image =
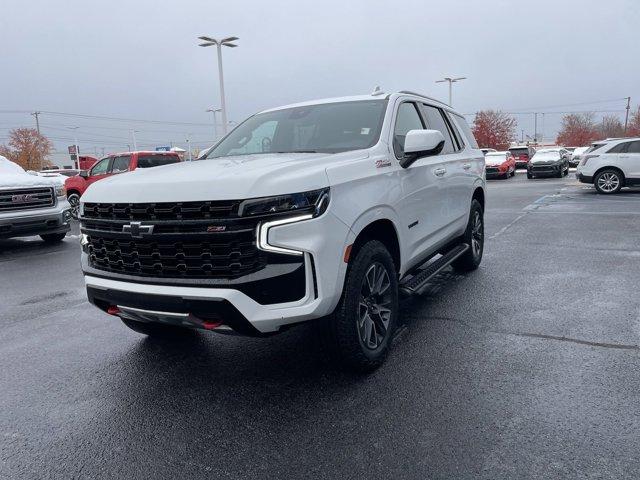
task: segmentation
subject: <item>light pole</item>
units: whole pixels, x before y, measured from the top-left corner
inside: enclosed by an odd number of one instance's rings
[[[234,48],[238,45],[231,43],[239,39],[238,37],[227,37],[220,40],[205,36],[197,37],[205,42],[198,45],[202,47],[215,46],[217,47],[220,89],[221,105],[222,129],[223,136],[227,131],[227,118],[224,88],[222,58],[222,46]]]
[[[436,83],[442,83],[446,82],[448,83],[449,91],[449,106],[452,106],[452,84],[465,79],[468,77],[458,77],[454,78],[450,77],[446,77],[441,80],[436,81]]]
[[[216,113],[221,111],[221,108],[210,108],[206,110],[206,112],[210,112],[213,114],[214,128],[214,141],[217,141],[218,137],[217,128],[217,118]]]
[[[132,139],[133,141],[134,151],[136,151],[138,150],[137,147],[136,135],[135,135],[138,131],[131,129]]]

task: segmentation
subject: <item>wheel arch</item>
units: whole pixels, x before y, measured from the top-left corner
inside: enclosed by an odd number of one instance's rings
[[[485,207],[485,195],[484,188],[481,186],[477,186],[474,191],[471,200],[478,200],[482,208],[482,209],[484,213]]]
[[[365,243],[370,240],[377,240],[385,245],[392,257],[398,273],[401,267],[401,256],[400,241],[397,229],[395,225],[390,219],[382,218],[374,221],[365,226],[357,235],[351,249],[350,258],[352,258]]]
[[[625,186],[626,180],[626,178],[623,171],[618,167],[612,166],[605,166],[598,168],[594,173],[592,178],[593,178],[594,185],[596,181],[596,177],[601,173],[606,170],[613,170],[620,174],[622,182],[622,186]]]

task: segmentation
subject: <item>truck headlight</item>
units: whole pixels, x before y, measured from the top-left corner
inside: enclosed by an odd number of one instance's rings
[[[245,200],[239,205],[238,215],[244,217],[261,216],[275,214],[293,213],[298,214],[310,214],[314,217],[321,215],[327,209],[329,202],[329,188],[306,192],[259,198]]]
[[[274,227],[308,220],[321,215],[327,210],[329,203],[329,188],[302,193],[249,200],[242,202],[238,213],[244,216],[275,214],[273,213],[295,212],[295,215],[259,223],[257,229],[257,246],[260,250],[277,253],[293,255],[304,255],[302,251],[271,245],[268,238],[269,230]]]
[[[55,193],[57,197],[66,197],[66,191],[67,193],[66,186],[64,185],[58,185],[56,186],[55,187]]]

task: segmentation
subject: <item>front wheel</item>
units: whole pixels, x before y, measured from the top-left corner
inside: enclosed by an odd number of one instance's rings
[[[75,193],[72,193],[68,195],[67,200],[71,207],[71,214],[74,219],[78,218],[80,202],[80,198],[79,194]]]
[[[604,170],[596,175],[594,179],[594,185],[598,193],[605,194],[611,194],[619,192],[623,184],[623,180],[621,174],[615,170]]]
[[[342,297],[333,314],[325,320],[324,326],[331,348],[343,366],[361,372],[373,371],[384,362],[390,348],[393,334],[398,320],[399,305],[398,282],[396,266],[387,248],[380,241],[372,240],[361,246],[350,262],[347,273]]]
[[[533,179],[533,175],[531,173],[527,172],[527,179]]]
[[[472,202],[467,226],[461,242],[468,244],[470,248],[461,256],[452,263],[452,267],[459,272],[469,272],[477,269],[481,262],[484,248],[484,229],[483,210],[481,205],[475,198]]]

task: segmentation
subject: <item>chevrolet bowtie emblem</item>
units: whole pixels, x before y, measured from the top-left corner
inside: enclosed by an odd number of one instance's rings
[[[137,238],[142,238],[143,235],[147,235],[152,233],[155,225],[142,225],[141,222],[130,222],[129,224],[123,225],[122,230],[123,233],[130,233],[132,237]]]

